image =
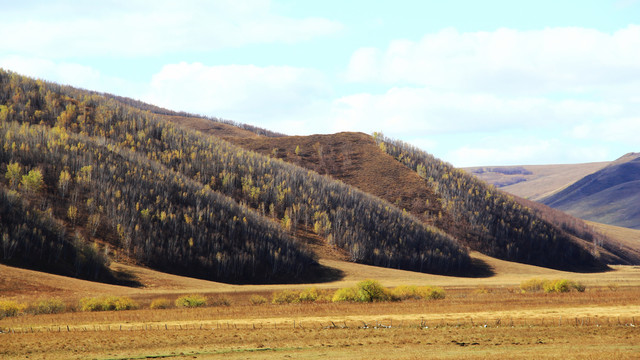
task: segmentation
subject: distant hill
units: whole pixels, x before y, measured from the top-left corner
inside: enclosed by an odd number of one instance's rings
[[[462,168],[464,170],[504,191],[530,200],[537,201],[552,194],[561,190],[584,177],[601,169],[610,164],[610,162],[596,162],[592,163],[551,165],[531,165],[509,166],[479,167]]]
[[[541,199],[542,203],[561,210],[573,215],[588,220],[608,224],[636,229],[640,229],[640,153],[630,153],[613,162],[604,168],[577,181],[568,187],[556,193]]]

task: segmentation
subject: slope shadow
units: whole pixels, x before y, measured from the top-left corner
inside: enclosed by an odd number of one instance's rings
[[[142,288],[145,286],[139,280],[139,278],[131,272],[126,270],[112,270],[111,271],[112,279],[108,282],[112,284],[123,286],[135,288]]]
[[[471,262],[470,266],[463,270],[449,274],[443,274],[457,277],[470,278],[488,278],[493,276],[496,274],[493,268],[488,263],[481,259],[471,257]]]

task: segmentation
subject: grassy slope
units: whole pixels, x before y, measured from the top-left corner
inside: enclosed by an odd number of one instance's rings
[[[581,179],[565,189],[541,200],[545,204],[564,211],[568,213],[588,220],[606,223],[608,224],[640,229],[640,209],[637,205],[640,201],[640,154],[628,154],[606,167]]]
[[[514,184],[501,187],[501,190],[530,200],[537,201],[545,197],[562,190],[576,181],[607,166],[611,162],[593,162],[595,163],[571,164],[545,165],[531,165],[496,167],[490,167],[500,169],[523,168],[532,174],[505,174],[501,172],[491,171],[486,171],[482,173],[477,173],[477,169],[484,169],[487,167],[480,167],[462,168],[485,181],[491,184],[502,182],[514,181],[513,178],[521,178],[525,180]]]

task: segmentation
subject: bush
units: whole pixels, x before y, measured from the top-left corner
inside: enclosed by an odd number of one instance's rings
[[[386,301],[391,300],[391,295],[388,289],[384,288],[379,282],[375,280],[368,279],[358,283],[356,286],[360,300],[358,301],[367,302],[382,301]]]
[[[208,303],[211,306],[229,306],[231,305],[231,301],[229,298],[225,297],[218,297],[220,298],[210,299]]]
[[[153,300],[150,305],[150,309],[166,309],[171,307],[171,301],[165,298],[159,298]]]
[[[579,282],[574,282],[572,285],[575,290],[579,292],[584,292],[586,290],[586,286],[583,284]]]
[[[581,283],[565,279],[552,280],[540,279],[532,279],[521,283],[520,287],[523,292],[529,291],[531,292],[535,292],[544,290],[544,292],[549,293],[562,293],[569,292],[574,290],[580,292],[585,292],[586,286]]]
[[[303,291],[299,294],[299,301],[302,302],[314,302],[320,298],[320,294],[316,287],[312,287],[314,288],[310,288]]]
[[[267,298],[264,297],[259,295],[252,295],[249,300],[252,305],[259,305],[264,304],[268,301]]]
[[[348,288],[342,288],[337,290],[334,294],[332,298],[332,302],[343,302],[347,301],[352,302],[359,301],[358,291],[355,287],[352,287]]]
[[[382,286],[378,281],[369,279],[359,282],[355,287],[349,288],[344,288],[337,290],[332,298],[333,302],[347,301],[362,302],[387,301],[395,299],[390,291]]]
[[[434,287],[424,286],[423,287],[419,287],[417,288],[417,292],[422,299],[431,300],[435,300],[444,299],[445,297],[445,292],[442,288],[438,287]]]
[[[391,295],[394,299],[399,300],[403,300],[412,299],[417,300],[422,298],[418,292],[418,288],[415,286],[401,285],[391,290]]]
[[[298,292],[293,291],[289,290],[282,290],[284,291],[274,293],[273,295],[272,302],[274,304],[279,304],[292,303],[299,302],[300,293]]]
[[[532,279],[521,282],[520,287],[520,289],[524,292],[535,292],[542,291],[547,280],[534,278]]]
[[[127,297],[121,297],[112,296],[108,297],[104,297],[84,298],[80,300],[80,307],[81,311],[112,311],[131,310],[139,308],[139,306],[136,302],[131,299]]]
[[[205,306],[207,302],[205,297],[201,295],[195,294],[188,295],[182,296],[175,300],[176,307],[186,307],[190,308],[201,307]]]
[[[15,316],[23,313],[27,307],[25,304],[18,303],[14,301],[4,300],[0,300],[0,318]]]
[[[66,304],[59,299],[49,299],[43,300],[38,302],[33,306],[31,311],[35,314],[48,314],[61,313],[66,310]]]
[[[119,297],[115,299],[114,307],[116,311],[127,310],[133,310],[139,308],[139,306],[136,302],[131,299],[127,297]]]

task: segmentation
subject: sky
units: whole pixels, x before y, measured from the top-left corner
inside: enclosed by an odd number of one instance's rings
[[[640,152],[640,0],[432,1],[310,0],[112,1],[0,0],[0,30],[3,40],[0,50],[0,67],[25,75],[72,86],[134,98],[166,108],[246,123],[291,135],[357,131],[366,133],[381,132],[389,137],[406,141],[458,167],[471,166],[575,163],[613,160],[629,152]]]

